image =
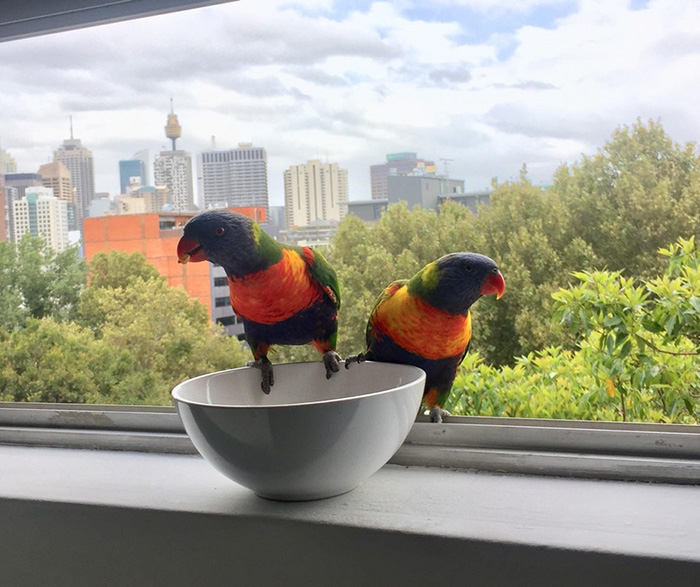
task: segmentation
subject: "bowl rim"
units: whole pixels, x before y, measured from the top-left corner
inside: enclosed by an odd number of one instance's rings
[[[254,367],[246,366],[213,372],[190,378],[176,385],[171,392],[171,396],[175,401],[188,405],[220,409],[269,409],[292,408],[316,405],[330,404],[350,401],[392,393],[404,389],[417,383],[425,381],[426,375],[424,370],[413,365],[375,361],[366,361],[362,363],[375,364],[384,364],[397,365],[416,371],[417,377],[396,387],[347,397],[325,399],[316,401],[259,405],[243,404],[226,404],[202,402],[181,398],[180,393],[181,388],[187,384],[197,380],[211,377],[216,375],[248,369],[254,369]],[[316,364],[318,361],[297,361],[299,362],[283,363],[273,366],[282,367],[289,365]]]

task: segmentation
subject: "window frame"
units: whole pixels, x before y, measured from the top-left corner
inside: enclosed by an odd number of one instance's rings
[[[453,416],[444,424],[430,423],[425,416],[419,416],[406,440],[389,462],[397,465],[435,467],[514,474],[687,484],[700,484],[700,428],[686,425],[665,424]],[[175,408],[166,406],[101,405],[32,403],[0,403],[0,444],[173,454],[198,454],[187,436]]]
[[[400,464],[458,468],[510,473],[686,483],[700,483],[700,428],[681,425],[475,417],[451,417],[446,424],[432,424],[419,417],[405,442],[390,462]],[[196,453],[173,407],[103,405],[0,403],[0,444],[191,454]],[[28,0],[9,4],[0,16],[0,42],[234,1],[230,0],[131,0],[124,2],[101,0],[65,0],[58,11],[53,0]]]

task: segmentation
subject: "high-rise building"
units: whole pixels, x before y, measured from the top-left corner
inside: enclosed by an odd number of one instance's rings
[[[93,154],[90,150],[82,146],[81,140],[73,137],[72,121],[71,124],[71,138],[64,140],[63,144],[54,153],[54,161],[61,161],[69,171],[71,176],[71,185],[75,193],[74,201],[76,208],[76,223],[78,228],[82,226],[82,221],[88,214],[90,202],[95,198],[95,179]]]
[[[158,188],[151,186],[144,186],[136,189],[136,195],[144,200],[145,211],[149,213],[162,211],[167,201],[167,191],[163,188]]]
[[[11,174],[16,173],[17,169],[16,161],[8,152],[1,148],[0,149],[0,176],[7,174]]]
[[[267,156],[265,148],[255,147],[250,143],[239,143],[238,148],[227,150],[212,150],[201,153],[197,156],[200,203],[204,209],[218,208],[254,206],[268,208]]]
[[[55,197],[68,203],[68,220],[69,230],[78,230],[76,207],[74,199],[75,195],[71,185],[71,177],[70,172],[60,160],[40,166],[39,173],[42,178],[42,185],[52,189]]]
[[[120,194],[128,194],[127,190],[132,183],[132,178],[138,177],[140,185],[146,185],[146,167],[143,160],[136,158],[135,159],[123,160],[119,160]]]
[[[15,241],[14,220],[14,213],[13,202],[24,198],[27,188],[42,186],[42,176],[37,173],[15,173],[4,175],[5,191],[5,199],[7,235],[7,240]]]
[[[143,168],[142,185],[151,185],[150,172],[151,166],[150,149],[145,149],[135,153],[132,158],[139,160],[143,163]]]
[[[15,241],[19,241],[25,233],[29,233],[35,236],[42,237],[47,245],[57,252],[61,252],[69,246],[68,229],[68,203],[53,196],[51,188],[41,187],[27,187],[24,198],[13,201],[13,207],[15,226]]]
[[[285,208],[287,229],[298,227],[308,226],[317,221],[340,221],[346,215],[346,203],[348,199],[348,183],[347,170],[340,169],[337,163],[322,163],[318,160],[310,160],[305,164],[292,166],[284,172]]]
[[[422,208],[437,210],[442,198],[464,193],[464,180],[436,176],[406,175],[392,175],[387,178],[388,192],[388,204],[403,201],[407,202],[409,209],[418,206]]]
[[[71,184],[71,174],[64,164],[59,161],[55,161],[40,166],[38,172],[42,179],[42,186],[53,189],[53,195],[59,199],[69,202],[73,202],[73,196]]]
[[[370,166],[371,194],[372,199],[381,199],[388,198],[388,189],[387,178],[390,176],[403,176],[417,174],[422,175],[436,174],[435,162],[426,160],[419,159],[416,153],[410,152],[401,152],[403,153],[386,154],[386,163]]]
[[[195,210],[194,201],[192,166],[192,158],[188,152],[176,149],[176,141],[181,135],[182,128],[179,124],[177,116],[172,110],[172,100],[171,102],[171,112],[168,116],[165,128],[166,136],[171,139],[173,149],[169,151],[162,151],[156,158],[154,164],[154,183],[157,188],[164,186],[167,191],[167,201],[173,212],[183,212]]]
[[[167,190],[167,202],[174,212],[194,211],[192,164],[191,155],[185,151],[162,151],[156,158],[154,165],[154,180],[156,188],[163,187]]]

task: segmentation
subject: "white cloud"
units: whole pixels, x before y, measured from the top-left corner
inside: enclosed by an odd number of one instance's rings
[[[639,11],[630,9],[626,2],[584,0],[568,15],[544,24],[526,15],[538,6],[561,3],[519,2],[508,6],[520,14],[510,33],[498,28],[470,43],[475,21],[465,22],[459,8],[446,16],[446,2],[437,14],[429,14],[416,3],[377,2],[347,10],[340,2],[265,0],[235,3],[0,45],[0,136],[23,170],[34,171],[68,135],[68,114],[74,114],[76,135],[95,152],[100,192],[118,187],[117,160],[148,146],[154,153],[167,143],[162,131],[171,95],[184,130],[179,145],[194,153],[209,146],[212,134],[222,149],[247,140],[267,148],[272,202],[282,203],[282,170],[316,156],[331,158],[350,170],[351,198],[369,198],[369,164],[381,162],[387,152],[410,150],[430,159],[451,158],[450,175],[465,178],[468,190],[487,186],[491,177],[512,178],[526,162],[535,180],[546,182],[559,164],[596,150],[618,126],[641,118],[658,118],[677,141],[695,140],[700,132],[700,115],[695,111],[696,77],[700,62],[700,5],[693,0],[655,0]],[[494,6],[488,0],[454,3],[485,11]],[[492,13],[477,23],[485,30],[494,23]]]

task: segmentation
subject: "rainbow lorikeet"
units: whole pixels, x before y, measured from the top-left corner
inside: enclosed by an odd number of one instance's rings
[[[267,356],[270,345],[279,344],[300,345],[310,343],[322,354],[327,378],[339,369],[340,358],[335,351],[337,339],[337,314],[340,303],[339,287],[335,272],[322,255],[310,248],[293,246],[279,243],[263,231],[259,224],[246,216],[226,210],[204,212],[190,219],[185,227],[177,248],[178,259],[180,263],[207,261],[221,265],[227,274],[231,303],[235,313],[242,320],[246,339],[256,360],[250,364],[262,370],[262,390],[268,394],[274,383],[272,365]]]
[[[468,349],[472,332],[470,307],[483,295],[496,294],[499,299],[505,291],[505,281],[495,262],[486,256],[473,253],[452,253],[428,264],[409,280],[395,281],[384,290],[375,303],[369,318],[366,331],[367,352],[346,359],[346,369],[353,362],[369,360],[415,365],[426,372],[424,400],[432,422],[442,422],[442,417],[450,414],[442,408],[448,397],[458,369]]]

